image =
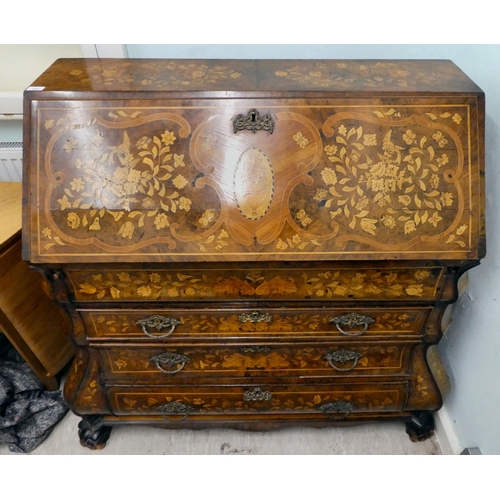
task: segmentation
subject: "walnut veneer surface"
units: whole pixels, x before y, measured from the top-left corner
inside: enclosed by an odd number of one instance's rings
[[[178,427],[227,426],[258,430],[285,425],[341,425],[384,418],[402,418],[412,439],[424,439],[432,429],[430,413],[440,407],[443,401],[426,360],[426,349],[440,340],[443,310],[456,299],[458,276],[479,263],[485,252],[484,207],[484,93],[450,61],[204,60],[62,60],[58,61],[25,91],[24,258],[40,268],[51,282],[55,299],[71,313],[77,353],[64,393],[74,412],[83,417],[79,433],[83,445],[102,448],[113,424],[132,423]]]
[[[42,276],[31,270],[21,257],[21,236],[22,206],[21,183],[7,182],[0,182],[0,330],[17,350],[48,390],[55,390],[60,386],[56,376],[69,361],[74,354],[74,349],[68,337],[68,321],[66,315],[60,307],[55,306],[44,289],[46,283]]]

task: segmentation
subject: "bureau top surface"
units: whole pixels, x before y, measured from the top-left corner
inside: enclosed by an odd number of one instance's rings
[[[26,90],[30,91],[61,92],[159,92],[179,93],[202,92],[268,93],[277,92],[363,92],[367,93],[388,92],[457,92],[482,92],[454,63],[444,60],[261,60],[131,59],[59,59]]]

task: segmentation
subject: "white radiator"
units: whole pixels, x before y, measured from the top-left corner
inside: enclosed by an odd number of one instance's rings
[[[0,142],[0,181],[15,182],[22,182],[22,142]]]

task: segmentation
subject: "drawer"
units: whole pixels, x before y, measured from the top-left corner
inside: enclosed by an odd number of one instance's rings
[[[408,390],[408,382],[386,382],[375,384],[307,385],[298,387],[278,386],[250,386],[201,388],[183,387],[148,387],[141,389],[136,387],[116,386],[108,388],[108,398],[112,412],[116,415],[162,415],[168,422],[173,422],[219,415],[296,414],[326,416],[336,420],[343,420],[351,414],[362,413],[399,411],[403,409],[407,398]]]
[[[90,340],[158,342],[171,342],[217,339],[236,339],[291,338],[295,339],[306,338],[329,339],[336,337],[345,339],[360,338],[386,338],[391,337],[420,338],[432,307],[414,308],[406,308],[296,309],[292,310],[274,309],[249,310],[245,309],[222,311],[218,310],[168,309],[94,310],[78,310],[86,328],[87,336]]]
[[[74,300],[78,302],[154,302],[167,301],[171,303],[190,301],[272,301],[291,300],[322,301],[351,301],[355,300],[372,301],[419,301],[440,300],[445,284],[444,268],[438,267],[418,266],[414,267],[380,266],[323,266],[296,263],[293,267],[285,265],[266,266],[223,264],[207,266],[192,266],[180,265],[170,269],[104,268],[89,268],[65,269],[66,283]]]
[[[160,380],[179,382],[197,380],[200,384],[217,377],[301,377],[364,376],[404,375],[409,372],[412,349],[416,343],[396,344],[389,343],[385,344],[354,343],[346,344],[312,346],[308,345],[284,345],[235,346],[216,348],[205,347],[133,348],[114,347],[99,350],[102,362],[105,368],[104,376],[109,379]]]

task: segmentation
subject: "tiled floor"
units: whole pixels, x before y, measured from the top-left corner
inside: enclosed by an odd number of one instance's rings
[[[264,432],[247,432],[228,430],[171,430],[134,426],[120,426],[114,428],[105,448],[99,451],[92,451],[79,445],[77,430],[79,418],[70,413],[58,423],[53,433],[30,455],[228,455],[232,454],[249,455],[438,455],[442,454],[436,436],[422,443],[414,443],[409,440],[403,423],[379,423],[340,428],[312,429],[301,428]],[[0,445],[0,455],[11,454],[6,445]]]

